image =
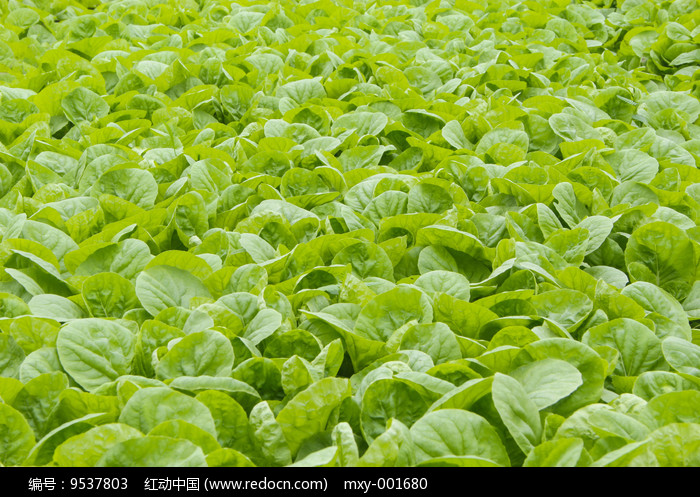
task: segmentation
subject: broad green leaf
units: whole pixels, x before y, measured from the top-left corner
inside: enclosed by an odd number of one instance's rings
[[[290,448],[284,434],[282,425],[276,420],[274,415],[267,402],[261,402],[254,407],[250,414],[250,426],[252,430],[252,437],[258,446],[267,464],[273,466],[282,466],[289,465],[292,460]]]
[[[585,451],[582,439],[572,438],[562,439],[547,441],[536,447],[529,453],[523,465],[525,467],[573,467],[580,466],[585,460]]]
[[[20,368],[25,358],[25,354],[21,347],[16,342],[11,335],[4,334],[0,334],[0,376],[19,378]]]
[[[278,414],[276,418],[287,440],[293,457],[297,453],[302,443],[308,438],[326,429],[326,425],[332,412],[349,393],[349,384],[347,380],[336,378],[327,378],[316,382],[290,400]]]
[[[0,408],[2,415],[0,418],[0,445],[2,450],[0,452],[0,462],[6,466],[12,466],[21,465],[31,450],[35,443],[35,437],[31,427],[21,413],[6,403],[1,403]]]
[[[189,393],[197,394],[209,390],[213,390],[225,392],[232,397],[248,411],[261,400],[257,391],[249,385],[241,381],[225,376],[180,376],[174,379],[170,380],[169,385],[174,389]]]
[[[127,402],[120,415],[119,422],[129,425],[139,430],[143,433],[147,433],[164,421],[175,419],[181,419],[191,423],[203,429],[212,435],[216,435],[216,428],[211,414],[207,407],[191,397],[164,387],[153,387],[139,389]]]
[[[665,371],[649,371],[641,374],[635,382],[633,389],[634,394],[648,401],[659,395],[670,392],[696,389],[700,389],[700,385],[697,385],[677,374]]]
[[[427,292],[431,294],[445,293],[461,300],[469,301],[470,293],[469,281],[462,274],[446,271],[441,271],[431,271],[423,274],[415,281],[415,285]]]
[[[167,437],[187,440],[200,447],[206,455],[216,450],[221,448],[214,436],[195,425],[181,419],[163,421],[149,432],[147,436],[163,436]]]
[[[660,428],[651,433],[648,439],[649,441],[648,449],[661,467],[697,467],[700,462],[700,428],[698,424],[682,423],[668,425]]]
[[[341,422],[333,428],[332,435],[333,443],[337,448],[337,454],[338,462],[341,467],[354,467],[358,465],[359,461],[359,453],[352,427],[346,422]]]
[[[207,465],[205,456],[201,449],[190,441],[160,436],[147,436],[136,438],[117,443],[104,454],[95,465],[103,467],[203,467]]]
[[[92,316],[102,318],[111,317],[120,318],[129,310],[138,306],[138,300],[132,283],[125,278],[115,273],[99,273],[86,279],[83,283],[82,290],[82,294],[83,300]]]
[[[362,429],[365,438],[369,443],[384,432],[390,419],[397,419],[408,427],[421,418],[428,408],[428,404],[422,397],[419,391],[408,384],[394,379],[382,379],[372,382],[362,395],[362,413],[361,417]]]
[[[136,338],[131,330],[113,321],[95,318],[90,318],[70,322],[59,331],[56,344],[59,358],[62,366],[67,373],[86,390],[93,391],[103,384],[131,372],[135,352]]]
[[[603,345],[611,347],[619,351],[621,356],[616,368],[616,373],[625,376],[636,376],[644,372],[662,367],[664,361],[661,348],[661,342],[652,331],[642,324],[626,318],[621,318],[602,324],[588,330],[582,338],[583,343],[593,347]]]
[[[581,374],[578,369],[568,362],[557,359],[550,359],[546,358],[521,366],[508,374],[519,381],[528,396],[540,410],[550,406],[574,392],[583,382]]]
[[[700,377],[700,346],[675,337],[668,337],[661,344],[664,357],[671,367],[678,372]]]
[[[53,457],[54,462],[60,466],[73,467],[79,466],[83,467],[94,466],[104,454],[108,450],[113,446],[123,441],[142,437],[143,433],[127,425],[119,423],[113,423],[95,427],[82,434],[71,437],[56,448]]]
[[[398,328],[413,319],[423,322],[432,322],[432,309],[425,295],[416,289],[400,286],[376,297],[361,310],[355,325],[355,333],[361,336],[376,340],[384,341]]]
[[[89,121],[106,116],[110,109],[108,104],[98,95],[92,91],[84,87],[80,87],[75,89],[63,98],[61,105],[65,113],[67,118],[75,124],[77,124],[82,121]]]
[[[63,370],[60,361],[56,347],[44,347],[36,350],[27,356],[20,366],[19,376],[20,380],[26,383],[30,380],[39,376],[44,373],[59,372]]]
[[[467,139],[461,126],[458,121],[452,120],[447,123],[442,130],[442,136],[450,145],[457,149],[467,149],[471,148],[471,145]]]
[[[195,297],[210,297],[210,294],[202,282],[190,273],[170,266],[154,266],[140,273],[136,280],[135,289],[136,294],[142,306],[150,313],[155,316],[161,311],[170,307],[180,307],[189,308],[191,299]]]
[[[416,462],[415,449],[409,429],[398,420],[392,418],[389,422],[385,431],[371,443],[360,459],[359,466],[364,467],[403,467],[412,465]]]
[[[229,448],[220,448],[206,455],[206,462],[208,467],[233,467],[237,468],[244,467],[255,467],[255,464],[247,457],[242,453],[236,450]]]
[[[400,344],[400,350],[412,349],[422,351],[430,355],[436,365],[448,361],[461,359],[461,355],[458,341],[453,332],[443,323],[432,323],[412,326],[403,333]]]
[[[48,372],[40,375],[30,380],[16,393],[11,405],[20,412],[25,418],[36,434],[40,437],[51,429],[49,423],[51,414],[57,407],[61,393],[69,387],[68,379],[63,372]]]
[[[683,299],[689,292],[695,277],[696,269],[694,250],[691,242],[686,233],[673,225],[665,222],[653,222],[644,225],[635,230],[629,240],[625,252],[625,260],[631,279],[635,281],[644,281],[652,283],[660,287],[678,299]]]
[[[416,458],[418,462],[425,461],[436,457],[453,456],[476,456],[486,459],[503,466],[509,466],[510,462],[506,451],[495,429],[483,418],[469,411],[452,409],[447,409],[430,413],[418,420],[410,429],[411,437],[416,448]]]
[[[651,428],[654,429],[674,423],[697,423],[700,419],[698,415],[698,406],[700,406],[700,392],[694,390],[686,391],[664,393],[655,397],[648,402],[638,414],[638,419]]]
[[[92,413],[67,422],[50,431],[34,445],[34,446],[22,465],[35,466],[45,465],[51,462],[55,449],[65,441],[76,435],[85,432],[93,427],[93,423],[104,415],[100,413]]]
[[[496,372],[492,387],[492,392],[494,404],[501,418],[518,445],[525,454],[529,453],[541,440],[542,429],[537,406],[527,395],[521,384],[514,378]]]
[[[42,294],[34,297],[29,301],[29,308],[33,315],[54,319],[61,322],[65,322],[86,317],[85,312],[76,304],[70,300],[59,295],[49,294]]]
[[[195,399],[205,405],[209,410],[214,421],[216,429],[217,440],[222,447],[230,447],[246,453],[250,452],[254,446],[250,438],[248,417],[245,411],[237,401],[222,391],[206,390],[197,394]]]
[[[604,385],[606,363],[594,350],[582,343],[573,340],[560,338],[548,338],[525,345],[515,361],[515,367],[545,359],[557,359],[567,362],[576,368],[581,375],[582,383],[573,393],[549,407],[555,412],[567,415],[584,406],[599,401]]]
[[[287,97],[293,100],[298,104],[302,104],[313,98],[322,98],[326,96],[326,91],[319,81],[312,79],[304,79],[291,82],[279,87],[276,93],[276,96],[281,97]]]
[[[187,335],[174,344],[170,349],[160,360],[156,368],[156,374],[159,379],[170,379],[185,376],[231,376],[234,359],[234,352],[230,341],[221,333],[211,330],[206,330]]]

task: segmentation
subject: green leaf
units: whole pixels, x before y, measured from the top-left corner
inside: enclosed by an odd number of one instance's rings
[[[65,322],[86,317],[85,312],[77,304],[66,298],[58,295],[50,294],[42,294],[34,297],[29,301],[29,308],[33,315],[54,319],[60,322]]]
[[[222,447],[230,447],[247,453],[252,450],[253,445],[249,433],[248,417],[245,411],[238,402],[224,392],[211,390],[206,390],[197,394],[195,398],[209,409],[215,423],[217,436],[217,440]]]
[[[283,466],[291,464],[292,460],[292,455],[281,424],[276,420],[274,415],[267,402],[261,402],[252,409],[250,415],[250,426],[252,430],[252,437],[257,445],[264,458],[266,464],[273,466]]]
[[[375,244],[367,242],[359,242],[344,248],[333,258],[332,264],[350,264],[354,273],[359,277],[363,279],[373,276],[389,280],[393,280],[393,264],[383,249]]]
[[[41,374],[55,372],[63,370],[55,347],[44,347],[29,354],[22,363],[20,367],[19,377],[21,381],[26,382],[41,375]]]
[[[57,447],[53,456],[54,462],[60,466],[71,467],[85,467],[94,466],[105,453],[113,446],[123,441],[143,437],[143,433],[127,425],[119,423],[112,423],[95,427],[83,433],[70,438]]]
[[[648,311],[657,313],[670,319],[681,327],[683,334],[680,338],[691,338],[690,326],[687,321],[687,316],[685,310],[676,299],[667,292],[652,283],[640,281],[628,285],[622,289],[621,294],[632,299]],[[663,335],[656,330],[656,335],[663,339]]]
[[[510,372],[509,375],[518,380],[529,397],[540,410],[550,406],[574,392],[583,382],[581,372],[568,362],[556,359],[545,358],[522,366]]]
[[[611,347],[619,351],[621,356],[621,361],[617,363],[616,374],[624,376],[636,376],[644,372],[660,368],[663,364],[663,359],[660,341],[648,327],[630,319],[623,318],[607,322],[592,328],[587,331],[582,338],[583,343],[593,347],[603,345]]]
[[[180,376],[168,382],[172,388],[186,392],[190,392],[195,394],[209,390],[215,390],[225,392],[230,395],[248,411],[261,400],[258,392],[249,385],[241,381],[225,376]]]
[[[93,391],[103,384],[116,379],[120,376],[130,373],[135,353],[136,338],[131,330],[114,322],[96,318],[91,318],[73,321],[65,326],[59,331],[56,344],[59,358],[64,369],[77,382],[88,391]]]
[[[580,292],[572,290],[553,290],[548,292],[544,292],[534,296],[530,300],[531,304],[535,307],[539,316],[546,317],[559,325],[568,329],[574,329],[581,324],[593,309],[593,302],[585,295]]]
[[[671,367],[680,373],[684,373],[690,375],[700,377],[700,346],[688,342],[679,338],[673,337],[668,337],[663,341],[661,345],[664,357]]]
[[[169,379],[184,376],[231,376],[234,359],[234,352],[230,341],[221,333],[211,330],[207,330],[199,332],[192,333],[180,339],[170,349],[160,360],[156,368],[156,374],[159,379]]]
[[[633,389],[633,393],[643,399],[648,401],[659,395],[670,392],[696,389],[700,389],[700,385],[696,385],[690,381],[677,374],[663,371],[650,371],[640,375],[635,382]]]
[[[61,102],[61,106],[68,119],[75,124],[77,124],[82,121],[89,121],[106,116],[110,110],[109,106],[100,96],[88,89],[83,87],[78,87],[65,96]]]
[[[352,427],[346,422],[341,422],[334,427],[332,433],[333,444],[337,447],[337,452],[338,462],[341,467],[354,467],[359,465],[359,453]]]
[[[517,357],[514,366],[518,367],[526,364],[545,359],[557,359],[567,362],[576,368],[581,375],[582,383],[573,393],[549,407],[556,413],[567,415],[586,405],[599,401],[603,391],[604,384],[606,363],[594,350],[582,343],[573,340],[561,338],[548,338],[531,343],[525,346]]]
[[[385,431],[380,435],[374,439],[360,459],[359,466],[364,467],[404,467],[414,465],[416,460],[415,450],[411,435],[408,428],[399,421],[395,419],[391,419],[388,423]]]
[[[581,466],[586,459],[584,445],[582,440],[577,438],[564,438],[556,440],[547,441],[536,447],[529,453],[523,465],[525,467],[572,467]]]
[[[273,309],[262,309],[250,322],[247,327],[243,336],[247,339],[255,346],[270,336],[279,328],[282,323],[282,317],[279,312]]]
[[[459,344],[456,337],[449,327],[443,323],[433,323],[413,326],[406,330],[401,339],[400,346],[401,350],[413,349],[422,351],[430,355],[434,363],[438,364],[453,360],[461,359]]]
[[[86,306],[92,316],[101,318],[110,317],[121,318],[125,312],[138,306],[138,300],[133,285],[130,281],[118,274],[109,272],[111,273],[100,273],[87,278],[83,283],[82,288],[82,296]]]
[[[552,115],[549,119],[549,123],[554,133],[566,141],[572,142],[589,139],[601,139],[599,133],[589,124],[584,119],[571,114],[560,113]]]
[[[640,411],[637,416],[638,419],[652,429],[675,423],[698,423],[700,419],[698,412],[698,406],[700,406],[700,392],[691,389],[690,391],[670,392],[659,395],[649,401]]]
[[[206,462],[209,467],[234,467],[238,468],[243,467],[255,467],[255,464],[247,457],[242,453],[233,449],[227,448],[221,448],[212,452],[206,456]]]
[[[105,467],[207,467],[205,456],[201,448],[187,440],[158,436],[147,436],[128,440],[118,443],[109,449],[94,466]]]
[[[61,372],[50,372],[41,375],[28,381],[16,394],[11,405],[22,414],[38,436],[42,436],[50,429],[49,422],[51,414],[57,406],[60,394],[68,387],[68,380],[65,374]]]
[[[191,299],[195,297],[210,297],[210,293],[201,281],[187,271],[170,266],[156,266],[142,271],[136,279],[135,290],[136,294],[142,306],[150,313],[155,316],[160,312],[170,307],[180,307],[189,308]]]
[[[326,95],[325,89],[317,79],[303,79],[302,80],[294,81],[281,86],[277,89],[276,96],[281,98],[286,97],[292,99],[298,104],[305,104],[308,100],[316,98],[324,98]]]
[[[700,428],[697,424],[683,423],[666,425],[654,431],[649,437],[648,451],[652,454],[660,467],[697,467],[700,462]]]
[[[386,127],[388,120],[385,114],[378,112],[353,112],[345,114],[334,121],[332,128],[332,132],[337,133],[341,130],[354,130],[357,135],[361,137],[367,135],[377,135]]]
[[[696,268],[694,251],[692,243],[686,234],[678,228],[666,222],[652,222],[641,226],[632,233],[625,250],[625,260],[631,279],[635,281],[647,281],[660,287],[676,298],[681,300],[688,294],[695,279]]]
[[[458,273],[437,270],[421,274],[416,280],[414,284],[423,290],[431,294],[445,293],[457,299],[463,300],[468,302],[470,298],[470,284],[466,277]]]
[[[48,464],[52,459],[55,449],[68,439],[92,428],[92,424],[100,418],[104,416],[100,413],[93,413],[69,421],[48,432],[32,449],[23,464],[30,466],[39,466]]]
[[[416,448],[416,458],[418,462],[446,456],[477,456],[503,466],[509,466],[510,462],[506,451],[496,431],[485,419],[478,415],[468,411],[453,409],[447,409],[427,414],[415,423],[409,431]]]
[[[375,340],[384,341],[397,329],[411,320],[415,319],[421,322],[432,322],[432,309],[425,295],[416,289],[399,286],[376,297],[365,306],[360,313],[355,324],[355,334]]]
[[[430,411],[434,411],[442,409],[468,409],[484,397],[490,394],[492,385],[493,377],[486,378],[477,378],[466,382],[444,395],[430,406]]]
[[[149,388],[142,388],[134,393],[123,408],[119,418],[119,422],[129,425],[146,434],[162,422],[174,419],[180,419],[191,423],[203,429],[212,435],[216,435],[216,430],[213,418],[206,406],[191,397],[164,387],[153,387]]]
[[[424,400],[419,391],[408,384],[395,379],[380,379],[371,383],[362,396],[362,412],[361,417],[362,431],[369,444],[386,430],[388,421],[393,418],[398,420],[408,427],[421,418],[428,408],[428,403]]]
[[[633,149],[624,149],[626,150],[617,151],[606,157],[617,176],[620,181],[633,181],[643,183],[648,183],[652,181],[658,172],[659,164],[656,159],[641,151]]]
[[[20,367],[25,358],[25,354],[21,347],[16,342],[11,335],[4,334],[0,334],[0,376],[19,378]]]
[[[320,432],[325,430],[331,413],[345,397],[349,396],[349,383],[346,379],[334,378],[326,378],[314,383],[309,387],[292,398],[278,414],[276,419],[282,429],[293,457],[296,455],[302,443],[308,438]]]
[[[21,413],[6,403],[0,403],[0,439],[0,462],[6,466],[11,466],[20,465],[25,459],[35,444],[35,438],[31,427]]]
[[[450,145],[457,149],[472,149],[472,144],[467,139],[461,126],[457,120],[451,120],[442,128],[442,136]]]
[[[213,435],[196,426],[181,419],[168,420],[161,423],[151,430],[147,436],[163,436],[167,437],[187,440],[200,447],[206,455],[216,450],[221,448]]]
[[[497,372],[493,380],[492,392],[494,404],[503,422],[523,452],[527,454],[541,441],[542,429],[537,406],[527,395],[521,384],[515,379]]]

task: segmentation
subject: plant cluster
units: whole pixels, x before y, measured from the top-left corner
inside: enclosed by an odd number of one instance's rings
[[[3,465],[160,466],[667,466],[700,465],[700,170],[700,7],[697,0],[414,0],[366,1],[341,0],[1,0],[0,7],[0,461]]]

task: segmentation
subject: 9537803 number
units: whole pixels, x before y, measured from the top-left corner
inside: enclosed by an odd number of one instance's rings
[[[127,478],[82,477],[80,478],[70,478],[70,486],[71,490],[126,490],[128,481]]]

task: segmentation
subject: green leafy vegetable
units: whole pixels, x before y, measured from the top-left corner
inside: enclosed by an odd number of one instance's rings
[[[8,466],[135,466],[290,467],[696,466],[700,463],[700,115],[698,0],[381,1],[153,0],[13,0],[0,4],[0,464]]]

